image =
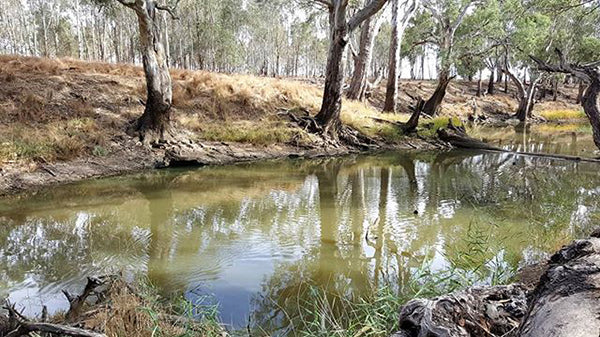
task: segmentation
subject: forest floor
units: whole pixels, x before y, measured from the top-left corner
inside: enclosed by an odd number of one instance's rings
[[[0,56],[0,195],[55,184],[95,177],[115,175],[158,167],[189,164],[182,162],[169,162],[168,154],[162,149],[150,149],[125,134],[126,125],[143,113],[145,94],[145,84],[142,68],[130,65],[8,56]],[[201,153],[193,160],[196,165],[220,164],[263,159],[336,155],[359,151],[355,148],[324,145],[319,137],[300,128],[286,117],[286,113],[315,115],[320,106],[322,97],[322,79],[281,79],[242,75],[231,75],[173,69],[172,73],[175,126],[201,145]],[[441,110],[442,117],[422,120],[417,135],[405,136],[395,125],[375,121],[373,117],[394,121],[408,120],[412,97],[427,97],[435,88],[435,81],[402,81],[399,114],[384,114],[380,112],[384,97],[384,87],[377,88],[367,102],[345,100],[343,104],[342,121],[378,143],[373,149],[432,149],[441,146],[433,137],[435,129],[447,123],[450,116],[465,121],[470,114],[485,115],[491,121],[506,120],[515,109],[514,88],[510,87],[508,93],[502,93],[503,85],[497,84],[498,94],[475,98],[477,83],[456,80],[451,84]],[[557,102],[551,98],[536,105],[534,112],[537,121],[581,119],[585,117],[576,102],[577,86],[561,86]]]

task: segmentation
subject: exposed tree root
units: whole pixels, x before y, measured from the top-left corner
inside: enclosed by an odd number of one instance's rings
[[[305,115],[299,116],[288,110],[283,110],[278,114],[287,116],[288,118],[300,128],[309,133],[315,134],[321,137],[323,146],[329,146],[333,147],[348,146],[362,150],[366,150],[376,148],[380,144],[376,140],[361,133],[350,126],[341,124],[337,128],[333,128],[330,130],[326,130],[319,124],[317,120],[309,115],[308,111],[304,110]]]

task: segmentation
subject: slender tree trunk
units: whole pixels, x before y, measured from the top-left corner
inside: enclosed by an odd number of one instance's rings
[[[437,114],[441,105],[442,101],[445,96],[448,85],[453,78],[454,77],[450,77],[448,71],[441,71],[437,84],[437,86],[433,94],[426,102],[423,109],[423,112],[428,115],[433,116]]]
[[[585,81],[579,80],[578,94],[576,99],[576,103],[578,104],[582,103],[582,101],[584,94],[586,90],[586,86],[584,82]]]
[[[503,74],[502,70],[498,67],[496,67],[496,83],[502,83],[503,79]],[[494,77],[493,74],[493,69],[492,72],[492,78]]]
[[[482,95],[482,70],[479,70],[478,83],[477,87],[477,91],[476,95],[477,97],[481,97]]]
[[[534,100],[535,94],[540,77],[532,80],[529,86],[526,91],[523,82],[519,82],[519,84],[515,83],[519,88],[519,105],[515,116],[519,121],[523,122],[527,120],[527,118],[531,117],[534,104]]]
[[[159,40],[160,36],[156,14],[155,3],[151,0],[136,0],[131,7],[135,12],[138,18],[138,24],[143,64],[147,88],[147,99],[143,115],[137,120],[135,128],[143,142],[149,144],[166,140],[170,135],[170,131],[172,96],[171,78],[169,72],[167,61],[167,57],[163,46]]]
[[[396,112],[399,80],[401,73],[401,63],[400,50],[404,31],[408,22],[415,12],[417,7],[417,0],[410,2],[410,8],[408,2],[403,2],[404,14],[402,18],[400,18],[400,0],[392,0],[392,27],[390,47],[388,69],[388,79],[386,87],[386,96],[383,111],[390,112]],[[411,78],[414,78],[414,70],[411,66]]]
[[[582,98],[582,105],[592,127],[593,133],[593,137],[595,145],[600,149],[600,109],[599,105],[600,89],[600,72],[598,72],[595,77],[591,81]]]
[[[491,68],[493,69],[490,69],[490,75],[488,84],[487,93],[489,95],[494,95],[495,91],[495,83],[494,79],[495,69]]]
[[[361,100],[365,99],[365,93],[367,88],[368,74],[368,70],[370,66],[372,58],[372,52],[376,36],[376,32],[379,28],[380,23],[374,22],[373,24],[374,18],[368,18],[363,24],[360,35],[358,56],[357,54],[354,58],[354,69],[347,95],[348,99]]]
[[[346,14],[346,7],[340,4],[330,11],[331,41],[328,54],[325,78],[325,85],[323,98],[321,108],[319,112],[315,117],[317,121],[323,128],[324,132],[337,137],[341,124],[340,118],[342,103],[342,90],[344,74],[344,67],[343,58],[345,49],[348,42],[348,29],[345,18]]]
[[[383,111],[388,112],[396,112],[398,93],[398,85],[400,74],[401,58],[400,60],[401,33],[399,30],[399,0],[392,0],[392,27],[390,49],[389,54],[388,77],[386,88],[386,96]],[[411,75],[412,77],[412,70]]]

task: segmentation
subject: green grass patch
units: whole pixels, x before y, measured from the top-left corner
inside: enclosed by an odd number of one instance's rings
[[[269,145],[281,143],[286,143],[303,142],[308,141],[309,135],[297,128],[290,127],[286,123],[277,121],[239,121],[237,122],[225,122],[221,124],[211,123],[204,124],[198,132],[199,138],[210,141],[219,141],[249,143],[256,145]]]
[[[581,110],[547,110],[540,112],[540,116],[547,120],[552,121],[568,120],[581,119],[586,119],[585,113]]]
[[[462,126],[463,124],[459,118],[455,117],[448,117],[438,116],[440,117],[435,117],[431,119],[420,119],[418,131],[422,136],[431,137],[436,135],[437,130],[447,127],[449,124],[450,120],[452,120],[452,124],[456,126]]]

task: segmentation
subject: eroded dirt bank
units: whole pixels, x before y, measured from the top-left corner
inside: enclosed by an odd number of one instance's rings
[[[192,166],[221,165],[263,160],[291,158],[312,158],[326,156],[338,156],[361,152],[360,149],[344,146],[336,147],[306,148],[296,147],[289,145],[256,146],[251,144],[219,142],[210,142],[194,143],[193,147],[175,150],[149,148],[132,139],[123,143],[123,147],[114,153],[103,157],[91,157],[62,162],[50,163],[39,163],[36,169],[30,171],[19,167],[11,170],[0,170],[0,197],[26,191],[33,191],[50,186],[71,183],[87,179],[108,177],[154,169],[161,169],[171,167]],[[432,149],[439,149],[443,145],[430,141],[413,139],[402,144],[380,144],[371,148],[368,152],[374,152],[386,150],[404,150],[408,151]]]

